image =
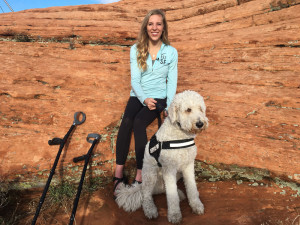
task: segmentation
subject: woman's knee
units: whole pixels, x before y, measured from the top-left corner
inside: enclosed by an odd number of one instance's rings
[[[129,117],[125,117],[122,119],[121,126],[124,126],[128,128],[133,126],[133,122],[134,120]]]
[[[142,131],[146,130],[147,125],[146,124],[144,121],[138,118],[135,118],[133,122],[133,128],[134,132],[138,131]]]

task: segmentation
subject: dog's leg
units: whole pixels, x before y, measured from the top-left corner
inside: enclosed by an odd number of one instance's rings
[[[180,201],[187,199],[186,198],[186,197],[183,191],[179,189],[178,188],[178,193]],[[183,177],[182,172],[177,172],[176,178],[177,176],[177,183],[179,179]]]
[[[199,214],[203,214],[204,212],[204,207],[199,197],[199,193],[197,189],[196,181],[195,180],[194,167],[194,163],[195,162],[191,163],[183,170],[183,176],[188,198],[189,204],[191,207],[194,213]]]
[[[165,186],[162,175],[162,173],[158,172],[157,181],[154,189],[153,192],[154,196],[156,194],[159,194],[166,193]],[[185,198],[186,200],[186,197],[183,191],[179,189],[178,188],[178,193],[180,201],[184,200]],[[177,177],[177,182],[179,179],[177,175]],[[181,174],[180,179],[182,176],[182,174],[180,173]]]
[[[176,224],[181,222],[182,216],[180,209],[179,202],[179,197],[177,188],[176,177],[176,173],[177,173],[176,169],[172,168],[163,168],[163,177],[165,182],[167,199],[168,211],[168,221]]]
[[[157,171],[157,177],[156,184],[153,190],[153,195],[165,193],[165,187],[162,175],[161,168],[158,168]]]
[[[144,166],[142,170],[142,188],[143,200],[142,204],[144,213],[146,217],[150,218],[148,219],[156,218],[158,217],[158,213],[157,208],[154,203],[152,195],[153,195],[153,190],[156,184],[157,178],[157,168]]]

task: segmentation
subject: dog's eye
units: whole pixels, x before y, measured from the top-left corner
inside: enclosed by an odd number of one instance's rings
[[[192,111],[191,108],[189,108],[185,110],[187,111],[185,112],[189,112],[188,113]]]
[[[203,110],[200,106],[200,111],[203,112]]]

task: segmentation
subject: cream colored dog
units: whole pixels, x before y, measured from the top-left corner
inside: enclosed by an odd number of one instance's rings
[[[158,217],[158,212],[153,200],[152,195],[166,192],[168,209],[168,221],[174,223],[179,223],[182,218],[179,202],[184,198],[184,194],[177,188],[177,181],[182,175],[185,184],[188,200],[191,207],[194,213],[200,214],[204,214],[204,207],[200,199],[195,180],[194,167],[194,162],[197,152],[196,146],[193,142],[196,134],[208,127],[208,120],[206,116],[206,107],[202,96],[193,91],[185,91],[176,95],[169,108],[169,114],[156,134],[156,138],[158,142],[154,147],[149,147],[150,142],[147,143],[145,151],[142,173],[142,184],[136,183],[130,186],[121,184],[116,192],[117,196],[116,201],[118,205],[128,212],[136,210],[142,206],[144,211],[145,216],[151,219]],[[152,154],[160,147],[162,147],[157,161]],[[169,150],[163,146],[171,146]]]

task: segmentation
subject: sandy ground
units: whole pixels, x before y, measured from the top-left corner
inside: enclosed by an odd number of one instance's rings
[[[257,183],[259,186],[253,186],[254,183],[246,182],[239,184],[235,181],[227,181],[211,182],[203,181],[198,183],[198,188],[202,201],[205,206],[205,215],[199,215],[193,214],[186,199],[180,203],[183,219],[181,224],[186,225],[192,225],[196,224],[207,225],[300,225],[300,198],[292,196],[295,192],[288,188],[281,188],[274,184],[270,183],[266,184]],[[159,214],[158,219],[150,220],[145,217],[142,208],[132,213],[128,213],[118,208],[112,197],[112,184],[110,184],[103,189],[99,190],[88,196],[81,198],[77,209],[75,225],[95,225],[99,224],[112,225],[168,224],[167,217],[167,208],[166,197],[164,194],[155,196],[155,202],[158,208]],[[42,222],[40,217],[37,224],[68,224],[70,213],[62,212],[64,210],[53,207],[51,216]],[[179,188],[184,189],[183,184],[179,182]]]

